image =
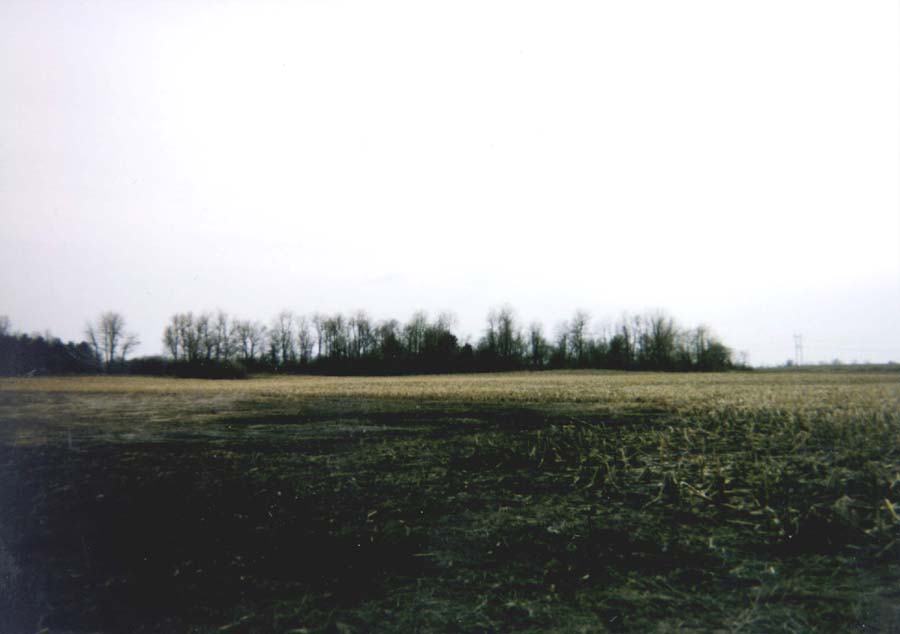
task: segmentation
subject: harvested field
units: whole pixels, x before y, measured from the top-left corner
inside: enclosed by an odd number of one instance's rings
[[[900,618],[900,374],[871,372],[676,374],[585,371],[384,378],[283,377],[217,381],[112,377],[0,379],[0,632],[508,632],[730,632],[899,631]]]

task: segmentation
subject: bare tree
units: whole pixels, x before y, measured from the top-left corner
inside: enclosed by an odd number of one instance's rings
[[[319,313],[315,313],[312,318],[312,324],[315,330],[316,336],[316,357],[323,357],[324,329],[325,316]]]
[[[677,330],[673,319],[660,310],[653,312],[646,317],[647,330],[645,334],[646,355],[652,366],[657,369],[661,369],[671,366],[675,357],[676,339]]]
[[[535,368],[541,368],[547,363],[549,351],[549,346],[543,334],[543,326],[538,322],[532,322],[528,330],[528,360],[531,366]]]
[[[116,362],[124,363],[128,355],[139,343],[137,334],[126,332],[126,325],[124,317],[119,313],[112,311],[107,311],[100,316],[96,322],[87,324],[85,333],[96,357],[108,372]]]
[[[258,322],[251,322],[248,320],[235,320],[232,325],[231,338],[235,353],[242,361],[254,361],[263,350],[266,328]]]
[[[241,360],[247,360],[246,350],[250,346],[244,347],[244,339],[242,331],[242,327],[243,321],[236,318],[231,321],[228,335],[230,347],[235,358]]]
[[[215,360],[229,360],[232,354],[231,345],[229,334],[228,317],[226,312],[220,310],[217,314],[215,322],[211,331],[211,337],[213,341],[214,351]]]
[[[492,308],[487,315],[487,325],[484,336],[481,340],[479,347],[493,356],[497,354],[498,346],[498,313]]]
[[[178,361],[179,357],[179,353],[182,349],[183,345],[181,339],[181,333],[176,323],[177,315],[171,319],[174,321],[165,327],[163,337],[163,342],[166,349],[175,361]]]
[[[710,333],[709,328],[705,325],[701,324],[687,334],[688,341],[687,344],[689,348],[691,361],[696,366],[702,365],[710,338]]]
[[[270,338],[270,346],[271,352],[275,361],[284,364],[295,360],[296,356],[296,349],[294,341],[294,317],[292,312],[284,309],[273,321],[269,334]]]
[[[401,328],[399,322],[394,319],[383,321],[375,328],[376,343],[378,352],[382,360],[394,360],[400,357],[402,353],[401,332]]]
[[[342,314],[337,313],[332,316],[326,317],[323,323],[323,330],[326,355],[333,359],[346,358],[348,355],[349,342],[348,329],[348,323]]]
[[[358,310],[353,314],[349,320],[348,325],[351,352],[353,357],[360,358],[366,356],[371,352],[374,346],[374,338],[372,322],[367,313],[363,310]]]
[[[630,351],[632,363],[639,363],[644,362],[648,353],[646,345],[647,341],[646,332],[646,328],[644,320],[640,315],[634,315],[629,317],[630,323],[630,338],[631,344]]]
[[[200,350],[200,340],[194,322],[194,318],[192,312],[188,312],[175,315],[174,319],[174,326],[178,331],[181,344],[183,348],[182,355],[185,360],[189,362],[195,361],[199,358]]]
[[[11,329],[11,323],[10,318],[6,315],[0,315],[0,336],[4,336],[10,333]]]
[[[421,353],[424,343],[425,332],[428,326],[427,315],[425,312],[420,310],[415,312],[410,319],[408,323],[404,326],[403,333],[407,350],[410,355],[417,356]]]
[[[447,310],[438,316],[435,321],[426,325],[423,334],[420,351],[422,362],[435,368],[447,363],[453,358],[458,348],[458,338],[451,332],[456,320],[455,316]]]
[[[522,339],[513,309],[510,305],[505,305],[496,313],[497,347],[497,353],[499,357],[505,360],[512,360],[520,357],[522,346]]]
[[[302,364],[308,364],[312,357],[313,341],[313,336],[311,331],[309,319],[305,316],[299,316],[296,320],[296,326],[297,334],[296,336],[299,359]]]
[[[589,345],[588,325],[591,317],[587,311],[578,309],[575,313],[570,322],[568,322],[569,330],[568,342],[569,346],[569,353],[573,362],[578,366],[584,366],[587,362],[587,356]]]
[[[568,322],[559,322],[555,329],[555,341],[553,357],[554,365],[564,366],[568,364],[570,347],[569,342],[570,329]]]
[[[259,342],[254,340],[253,332],[254,330],[253,324],[247,320],[235,319],[231,324],[231,339],[235,354],[243,361],[252,361],[256,356]]]
[[[214,331],[211,326],[212,317],[207,311],[199,315],[194,322],[195,338],[199,348],[206,360],[212,359],[216,344]]]

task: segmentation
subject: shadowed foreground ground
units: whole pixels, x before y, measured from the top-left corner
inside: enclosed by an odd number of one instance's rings
[[[896,374],[798,376],[785,374],[698,376],[586,372],[385,379],[298,378],[216,382],[123,378],[0,381],[0,632],[431,632],[899,631],[900,625],[900,475],[900,412]]]

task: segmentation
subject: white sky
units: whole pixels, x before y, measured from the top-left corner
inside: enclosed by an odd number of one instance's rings
[[[303,313],[364,308],[375,317],[407,318],[414,309],[455,311],[461,334],[479,335],[489,307],[509,302],[523,321],[542,320],[548,332],[580,306],[600,319],[662,306],[686,326],[705,321],[730,345],[758,364],[780,363],[793,355],[793,333],[804,334],[806,360],[900,360],[900,8],[893,0],[847,1],[391,2],[313,0],[288,2],[3,1],[0,11],[0,307],[20,331],[50,330],[65,339],[80,339],[84,323],[106,309],[120,310],[144,341],[138,353],[159,353],[161,329],[174,311],[215,309],[267,321],[284,307]]]

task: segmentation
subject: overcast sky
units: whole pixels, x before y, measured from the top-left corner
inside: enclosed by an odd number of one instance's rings
[[[81,339],[84,323],[106,309],[120,310],[143,341],[139,354],[160,353],[162,328],[175,311],[215,309],[268,322],[283,307],[302,313],[367,309],[373,317],[406,319],[416,308],[457,313],[460,333],[479,337],[489,308],[509,302],[524,322],[543,320],[548,331],[580,307],[602,320],[661,306],[686,326],[706,322],[733,348],[747,351],[753,364],[778,364],[793,355],[793,333],[803,334],[806,360],[900,360],[900,16],[897,1],[834,1],[422,2],[312,0],[287,2],[3,0],[0,17],[0,309],[21,332],[49,330],[65,339]]]

